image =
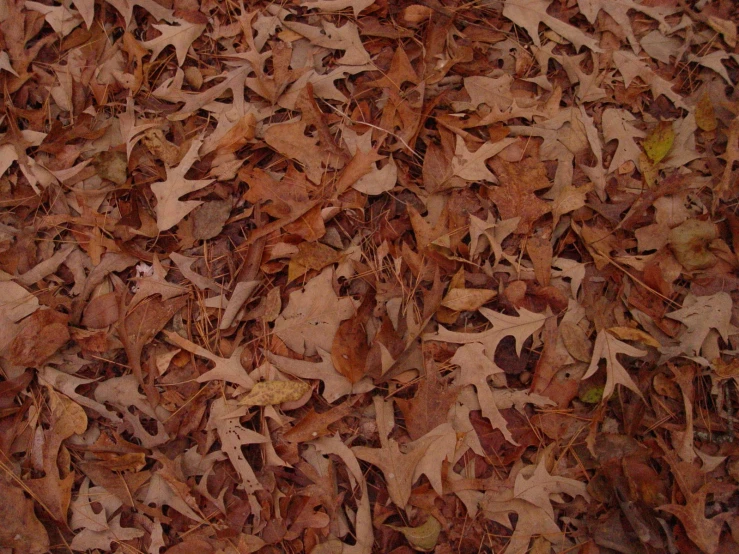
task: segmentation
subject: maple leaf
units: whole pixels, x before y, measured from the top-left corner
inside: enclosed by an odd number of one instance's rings
[[[593,357],[589,367],[582,380],[586,380],[597,372],[600,360],[605,358],[607,376],[602,399],[607,400],[614,392],[616,384],[621,384],[632,390],[643,399],[642,392],[617,358],[619,354],[637,357],[645,356],[647,352],[633,347],[626,343],[619,340],[605,329],[598,332],[593,351]]]
[[[181,197],[187,194],[201,189],[211,184],[214,179],[198,180],[189,180],[184,177],[198,157],[198,151],[202,143],[202,140],[193,140],[187,152],[177,167],[166,169],[168,180],[151,184],[151,189],[157,200],[156,210],[157,216],[157,226],[160,231],[165,231],[177,224],[188,214],[203,202],[197,201],[180,201]]]
[[[551,186],[546,174],[546,169],[543,163],[532,158],[528,158],[520,163],[511,163],[497,159],[490,163],[498,177],[500,186],[491,188],[488,193],[490,198],[495,204],[502,219],[509,219],[515,217],[520,217],[517,229],[517,233],[528,233],[535,221],[552,209],[550,205],[536,196],[534,192]]]
[[[330,353],[334,337],[339,327],[340,322],[352,316],[357,306],[352,298],[338,298],[332,287],[333,270],[329,267],[308,282],[304,290],[292,291],[286,308],[275,321],[274,332],[290,349],[299,354],[311,356],[317,353],[317,346]]]

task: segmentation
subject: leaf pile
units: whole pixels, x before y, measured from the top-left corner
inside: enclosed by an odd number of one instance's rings
[[[504,0],[466,3],[455,0],[294,0],[284,3],[177,0],[0,0],[0,498],[0,548],[11,552],[282,553],[460,552],[729,553],[739,549],[739,445],[734,435],[739,377],[739,201],[739,55],[736,8],[732,0]]]

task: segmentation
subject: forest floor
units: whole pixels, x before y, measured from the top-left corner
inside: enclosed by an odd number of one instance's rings
[[[732,0],[401,0],[291,0],[278,3],[198,0],[0,0],[0,553],[103,552],[162,554],[521,553],[726,554],[739,552],[739,388],[739,89],[738,9]]]

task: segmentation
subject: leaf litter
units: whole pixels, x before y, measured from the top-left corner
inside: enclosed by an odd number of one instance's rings
[[[739,17],[731,0],[618,0],[459,2],[452,0],[295,0],[282,4],[171,0],[0,1],[0,328],[0,549],[14,552],[281,553],[459,552],[730,553],[738,549],[739,445],[735,433],[739,386],[739,218],[736,214],[739,171]]]

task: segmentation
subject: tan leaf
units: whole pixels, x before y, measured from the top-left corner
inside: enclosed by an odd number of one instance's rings
[[[49,550],[49,539],[46,530],[37,518],[34,512],[34,504],[32,500],[26,497],[22,489],[7,482],[3,477],[0,481],[0,496],[3,500],[0,504],[0,519],[4,522],[0,529],[0,544],[15,551],[31,554],[43,554]]]
[[[187,152],[177,167],[166,169],[167,175],[166,181],[154,183],[150,187],[157,200],[156,210],[157,216],[157,226],[160,231],[165,231],[176,225],[187,215],[203,202],[198,201],[180,201],[181,197],[210,185],[215,180],[189,180],[184,177],[198,158],[198,151],[202,143],[202,140],[193,140]]]
[[[485,351],[490,359],[494,355],[498,345],[502,339],[508,336],[513,336],[516,340],[516,351],[520,354],[524,341],[542,326],[547,317],[545,314],[537,314],[521,308],[518,316],[510,316],[485,308],[479,308],[480,313],[493,325],[491,329],[477,333],[470,333],[452,332],[439,325],[438,333],[426,335],[426,339],[443,341],[460,344],[479,343],[485,346]]]
[[[532,158],[528,158],[518,163],[510,163],[496,158],[491,164],[499,180],[500,186],[491,188],[488,194],[497,207],[502,219],[520,217],[517,233],[528,233],[535,221],[545,214],[551,211],[551,206],[536,196],[534,192],[551,186],[543,163]]]
[[[453,174],[469,181],[473,181],[484,180],[490,182],[496,182],[495,176],[490,171],[485,163],[489,158],[493,157],[515,141],[513,138],[505,139],[496,143],[488,142],[479,147],[476,151],[472,152],[468,149],[463,139],[457,135],[455,154],[452,160],[452,170]]]
[[[410,497],[414,474],[417,466],[436,437],[427,438],[417,442],[406,452],[402,452],[397,441],[387,438],[387,435],[394,425],[391,403],[385,403],[381,397],[374,398],[380,435],[381,448],[374,448],[359,446],[351,448],[355,455],[361,460],[366,461],[379,468],[383,473],[391,500],[400,508],[405,508]]]
[[[355,302],[350,298],[338,298],[332,287],[332,269],[328,268],[309,281],[304,290],[291,293],[287,306],[275,321],[274,332],[290,348],[295,352],[302,355],[315,355],[318,347],[330,352],[334,337],[341,321],[350,317],[355,312]]]
[[[442,301],[441,305],[455,311],[472,311],[476,310],[494,298],[497,294],[495,290],[483,289],[451,288],[447,293]]]
[[[618,359],[617,355],[622,354],[634,357],[639,357],[647,355],[645,351],[637,349],[617,339],[606,330],[601,330],[597,336],[593,350],[593,356],[589,367],[582,379],[586,380],[596,373],[601,359],[605,359],[607,376],[606,382],[603,393],[603,400],[608,399],[614,391],[617,384],[623,385],[630,389],[643,398],[641,391]]]

